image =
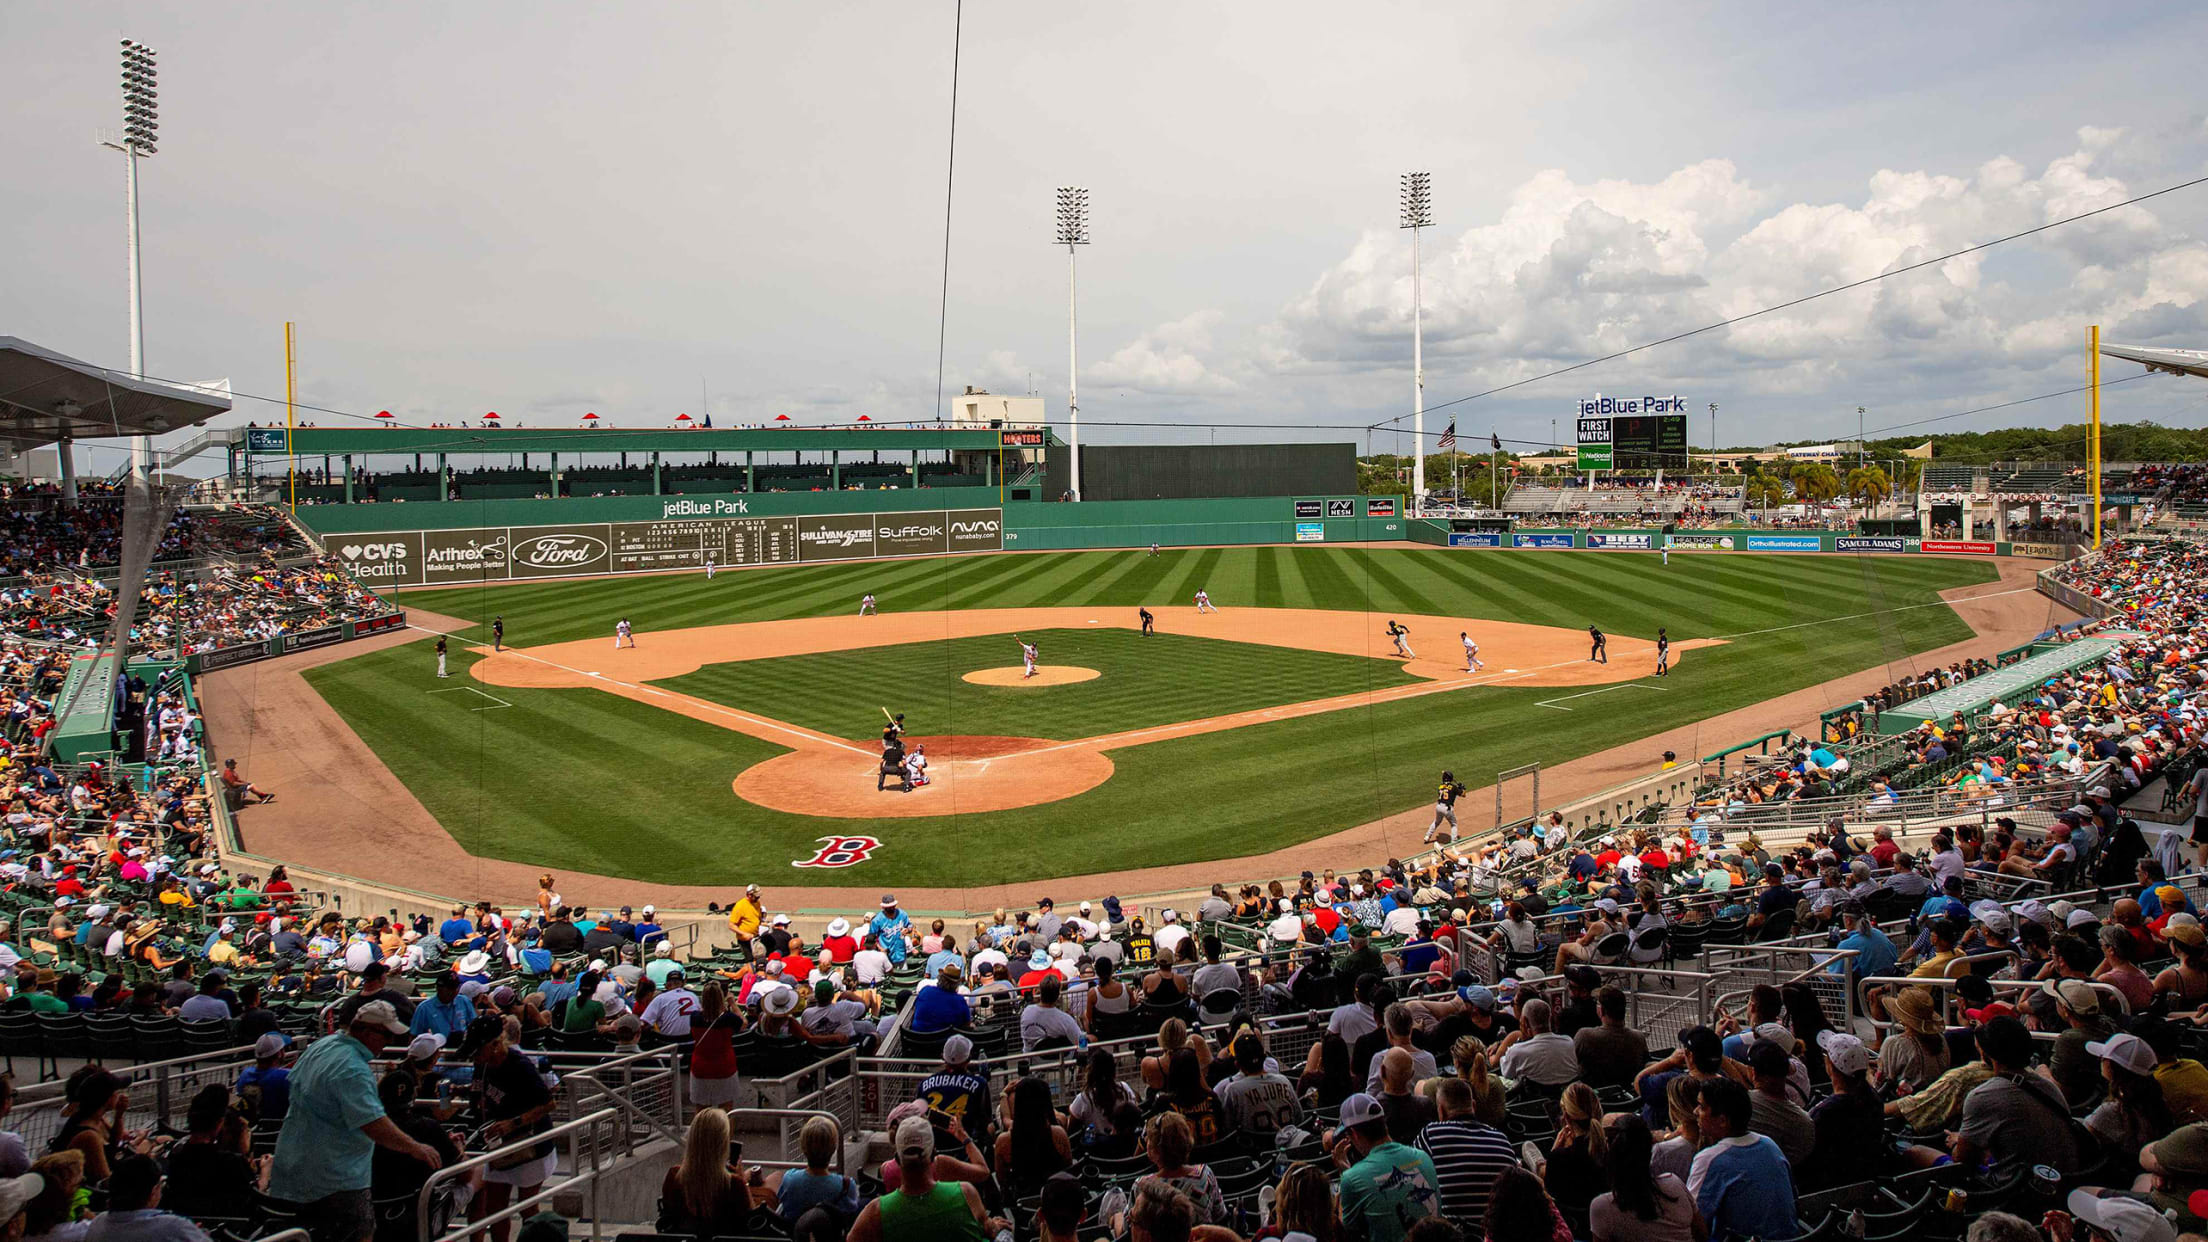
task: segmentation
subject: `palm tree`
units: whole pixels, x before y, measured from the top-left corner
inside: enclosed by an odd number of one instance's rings
[[[1892,494],[1892,480],[1885,471],[1876,467],[1860,466],[1850,471],[1845,481],[1847,494],[1858,500],[1866,510],[1874,508]]]

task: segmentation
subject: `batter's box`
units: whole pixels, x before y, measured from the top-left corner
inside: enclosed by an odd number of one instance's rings
[[[470,711],[482,711],[495,710],[513,707],[511,703],[472,686],[459,686],[430,691],[429,694],[441,694],[463,692],[471,693],[489,701],[489,705],[468,707]]]

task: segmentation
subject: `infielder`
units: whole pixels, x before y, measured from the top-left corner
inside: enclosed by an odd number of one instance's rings
[[[1467,663],[1466,672],[1473,672],[1484,668],[1484,664],[1478,659],[1479,646],[1476,641],[1469,638],[1468,632],[1460,631],[1460,639],[1463,645]]]
[[[1656,643],[1656,676],[1668,676],[1668,661],[1669,643],[1668,636],[1664,627],[1659,627]]]
[[[1217,612],[1216,607],[1211,603],[1207,591],[1200,589],[1193,596],[1193,601],[1199,614],[1206,612]]]
[[[447,639],[441,635],[436,639],[435,652],[437,659],[437,677],[442,678],[448,677],[447,664]]]
[[[617,621],[614,647],[618,650],[625,646],[632,649],[635,645],[629,620],[624,617]]]
[[[1023,678],[1034,678],[1037,674],[1038,646],[1016,636],[1016,640],[1021,647],[1024,666]]]
[[[862,616],[869,615],[879,615],[875,596],[869,593],[862,597],[858,615]]]
[[[1415,658],[1415,654],[1407,644],[1408,628],[1391,618],[1386,631],[1393,641],[1397,653],[1407,659]]]
[[[1433,820],[1425,835],[1423,843],[1432,844],[1442,824],[1446,821],[1451,835],[1445,844],[1454,845],[1458,835],[1458,824],[1453,803],[1466,792],[1466,787],[1455,779],[1452,771],[1444,770],[1438,786]]]
[[[1607,664],[1607,656],[1606,652],[1607,640],[1602,631],[1593,623],[1588,628],[1591,644],[1589,661]]]

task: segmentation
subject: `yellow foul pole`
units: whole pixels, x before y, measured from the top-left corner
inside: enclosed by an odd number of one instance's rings
[[[285,326],[286,374],[286,440],[288,504],[291,510],[296,512],[296,460],[292,450],[292,433],[294,422],[294,324],[288,320]]]
[[[2102,455],[2101,430],[2099,327],[2094,325],[2089,328],[2090,422],[2089,467],[2091,476],[2092,524],[2093,546],[2097,551],[2102,545]]]

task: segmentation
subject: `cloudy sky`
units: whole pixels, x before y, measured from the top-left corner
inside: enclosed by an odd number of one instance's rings
[[[1436,223],[1424,238],[1428,406],[2208,173],[2208,109],[2195,85],[2208,10],[2196,5],[1800,6],[1359,4],[1054,5],[968,0],[964,15],[944,383],[1065,398],[1066,255],[1050,244],[1053,187],[1090,187],[1094,242],[1081,253],[1083,427],[1094,439],[1341,438],[1409,410],[1409,245],[1395,226],[1397,174],[1430,170]],[[95,130],[117,123],[116,41],[131,36],[160,49],[162,144],[143,172],[148,372],[173,379],[230,378],[241,393],[282,395],[282,323],[298,322],[301,400],[419,422],[501,414],[562,426],[593,409],[620,425],[659,425],[708,398],[715,421],[926,418],[935,405],[953,6],[938,0],[833,6],[624,4],[122,4],[87,1],[0,10],[1,162],[17,174],[0,200],[0,331],[118,367],[127,361],[120,157],[96,146]],[[2075,385],[2089,322],[2115,341],[2208,347],[2208,185],[1784,314],[1455,407],[1462,432],[1542,442],[1582,395],[1680,393],[1705,444],[1710,401],[1729,445],[1853,433],[1860,404],[1873,430]],[[2208,423],[2208,385],[2158,377],[2111,391],[2108,416]],[[2066,398],[1927,430],[2067,421],[2083,406]],[[281,409],[241,398],[237,420],[281,418]]]

